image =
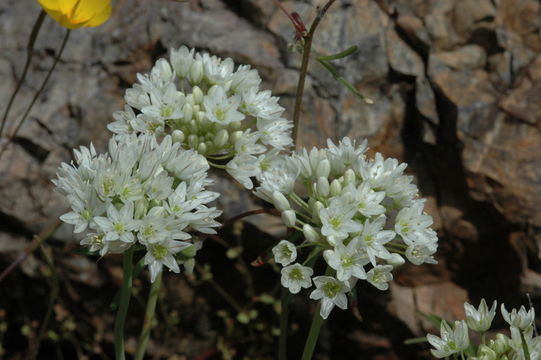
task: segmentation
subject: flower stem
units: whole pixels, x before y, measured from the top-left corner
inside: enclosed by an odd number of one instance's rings
[[[35,22],[31,32],[27,46],[27,55],[25,65],[21,76],[12,95],[4,112],[0,126],[0,137],[2,133],[4,128],[11,108],[14,100],[20,89],[22,85],[25,80],[33,55],[34,49],[34,45],[46,15],[45,11],[41,10]]]
[[[320,302],[317,307],[314,314],[310,330],[307,338],[302,356],[302,360],[311,360],[316,346],[320,330],[325,320],[320,316],[320,312],[321,302]]]
[[[155,310],[161,287],[162,279],[162,271],[157,276],[154,282],[151,286],[147,303],[144,319],[142,330],[139,339],[136,352],[134,359],[137,360],[142,360],[145,354],[146,346],[149,340],[151,331],[153,326]]]
[[[132,272],[133,263],[134,245],[124,252],[123,257],[123,281],[121,289],[119,306],[115,321],[115,326],[114,330],[115,338],[115,360],[125,360],[124,343],[124,327],[129,305],[131,295],[133,275]]]
[[[287,288],[282,287],[281,292],[282,292],[281,301],[280,326],[279,346],[278,357],[279,360],[287,360],[287,341],[288,325],[289,305],[291,296]]]
[[[292,136],[295,146],[297,146],[297,138],[300,116],[300,112],[302,104],[305,81],[308,70],[308,66],[310,57],[312,42],[315,31],[321,20],[329,8],[337,0],[329,0],[322,8],[318,10],[316,17],[312,23],[308,32],[303,38],[304,42],[303,49],[303,54],[297,88],[293,118],[293,122],[294,126],[292,132]]]

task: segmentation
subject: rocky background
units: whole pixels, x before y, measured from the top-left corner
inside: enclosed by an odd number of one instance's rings
[[[356,44],[360,51],[334,63],[342,75],[376,103],[370,106],[356,99],[316,63],[309,70],[300,131],[302,146],[323,145],[326,138],[367,138],[372,151],[404,160],[420,187],[441,239],[437,266],[405,266],[398,271],[390,291],[382,293],[369,286],[361,286],[354,311],[334,311],[321,336],[317,359],[427,359],[427,345],[404,345],[403,341],[435,329],[419,312],[436,314],[451,320],[463,318],[462,302],[496,299],[512,306],[528,303],[527,292],[534,306],[541,310],[541,210],[541,4],[535,0],[338,0],[321,23],[314,40],[314,51],[330,55]],[[123,91],[134,82],[136,73],[148,71],[156,59],[166,55],[169,48],[185,45],[255,66],[291,117],[301,55],[287,50],[294,37],[290,22],[270,0],[196,0],[186,3],[163,0],[116,0],[112,18],[100,28],[75,30],[54,75],[16,138],[0,159],[0,271],[9,265],[31,241],[33,236],[51,224],[67,207],[50,183],[60,162],[69,160],[72,147],[92,142],[103,151],[109,136],[106,127],[112,112],[123,107]],[[277,315],[263,293],[276,295],[277,276],[269,265],[251,269],[249,264],[283,229],[272,216],[256,216],[223,231],[217,241],[207,241],[195,276],[167,276],[154,337],[148,349],[153,359],[214,359],[227,358],[272,359],[275,351]],[[46,242],[58,269],[60,294],[41,347],[40,358],[112,358],[112,310],[108,307],[122,276],[118,256],[97,260],[76,253],[77,244],[69,227],[61,227]],[[52,277],[37,250],[0,284],[0,358],[25,358],[46,309]],[[0,5],[0,101],[2,112],[22,71],[28,37],[40,7],[32,0],[4,0]],[[8,132],[21,115],[54,59],[64,30],[47,17],[37,43],[33,65],[9,119]],[[218,186],[229,195],[223,197],[224,219],[262,206],[218,172]],[[298,359],[309,321],[308,304],[299,295],[292,306],[293,327],[289,358]],[[132,349],[139,330],[147,281],[142,277],[133,305],[128,350]],[[308,24],[321,0],[283,1],[285,8],[297,11]]]

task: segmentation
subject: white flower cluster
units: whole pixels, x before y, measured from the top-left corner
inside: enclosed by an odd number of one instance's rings
[[[167,135],[160,144],[153,136],[132,134],[114,137],[109,143],[109,153],[98,155],[92,145],[75,150],[76,163],[70,165],[63,163],[59,169],[54,183],[59,191],[66,196],[73,210],[61,216],[61,220],[75,226],[74,233],[88,232],[81,244],[89,247],[91,251],[99,251],[100,255],[111,253],[120,253],[137,244],[147,251],[143,262],[149,266],[152,282],[162,270],[163,265],[175,272],[180,272],[175,255],[182,251],[193,256],[195,252],[195,245],[187,241],[193,237],[186,231],[190,229],[211,235],[219,224],[214,219],[222,213],[205,205],[218,197],[218,193],[204,190],[212,182],[207,176],[208,165],[204,157],[192,150],[184,150]]]
[[[262,162],[265,170],[258,178],[260,185],[255,191],[256,195],[272,204],[282,212],[282,219],[287,226],[303,232],[306,242],[301,246],[314,247],[313,253],[323,253],[323,258],[336,276],[318,276],[311,279],[314,270],[306,264],[293,264],[297,259],[297,246],[287,241],[280,242],[273,250],[276,262],[285,266],[282,270],[282,285],[290,289],[292,293],[311,286],[313,281],[316,288],[311,294],[312,299],[322,299],[321,316],[325,319],[335,305],[343,309],[347,308],[347,299],[345,294],[351,290],[358,279],[366,280],[379,289],[387,290],[392,277],[393,267],[404,263],[406,258],[414,264],[436,263],[432,256],[437,250],[437,234],[430,227],[433,218],[423,213],[424,200],[416,198],[419,189],[412,183],[412,177],[402,174],[407,164],[401,164],[395,159],[385,159],[378,153],[373,160],[365,157],[366,142],[358,144],[346,137],[336,145],[329,139],[328,148],[294,153],[289,156],[267,156]]]
[[[443,358],[460,355],[469,360],[541,360],[541,336],[534,336],[534,328],[535,312],[533,308],[528,311],[522,306],[518,312],[515,308],[509,313],[502,303],[501,312],[504,319],[510,326],[510,337],[501,333],[496,334],[495,338],[486,341],[485,334],[490,328],[496,313],[497,302],[495,300],[489,310],[486,301],[482,299],[478,309],[467,303],[464,306],[467,320],[457,321],[451,326],[445,321],[441,321],[440,337],[430,334],[426,335],[428,342],[433,346],[432,353],[436,358]],[[470,343],[469,334],[469,329],[482,334],[482,343],[477,347]]]
[[[211,164],[221,165],[214,162],[228,161],[224,168],[246,188],[251,189],[253,185],[250,178],[261,173],[260,156],[269,150],[284,150],[293,143],[290,134],[292,122],[281,117],[284,109],[278,104],[278,98],[272,96],[270,91],[260,91],[259,87],[261,80],[256,70],[251,69],[249,65],[241,65],[235,70],[233,61],[229,58],[223,59],[203,53],[198,53],[183,46],[179,49],[171,51],[170,61],[159,59],[149,74],[144,75],[138,74],[139,82],[126,91],[125,98],[127,104],[124,110],[113,114],[115,121],[107,126],[113,133],[120,134],[138,133],[149,134],[160,137],[165,134],[171,134],[174,142],[181,143],[182,147],[196,150],[207,158]]]

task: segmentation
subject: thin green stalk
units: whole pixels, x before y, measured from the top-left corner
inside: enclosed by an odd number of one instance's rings
[[[304,350],[302,356],[301,360],[311,360],[315,349],[321,328],[325,320],[320,316],[321,301],[318,305],[314,314],[311,326],[308,337],[305,344]]]
[[[287,288],[282,287],[281,292],[281,302],[280,325],[279,347],[278,356],[278,360],[287,360],[287,342],[288,326],[289,304],[291,299],[291,295]]]
[[[526,360],[530,360],[531,359],[529,351],[528,345],[526,342],[524,335],[522,331],[520,331],[521,340],[522,344],[523,354],[524,352],[524,357]]]
[[[305,82],[306,76],[308,71],[308,67],[310,56],[313,37],[316,29],[325,14],[330,7],[336,0],[329,0],[319,11],[311,25],[309,31],[303,38],[304,42],[303,49],[303,54],[296,94],[293,118],[293,122],[294,126],[292,132],[292,138],[295,146],[297,146],[297,137],[299,125],[301,108],[302,104]]]
[[[27,55],[25,64],[23,72],[9,101],[7,107],[4,112],[0,126],[0,135],[1,137],[4,128],[11,108],[15,98],[24,82],[32,59],[34,50],[34,45],[46,15],[45,11],[41,10],[35,22],[31,32],[27,46]]]
[[[162,273],[160,272],[157,276],[154,282],[151,287],[148,299],[144,318],[143,327],[139,339],[135,356],[134,360],[142,360],[145,354],[146,346],[149,340],[154,321],[154,317],[156,306],[160,291],[161,287],[162,279]]]
[[[115,327],[114,331],[115,337],[115,356],[116,360],[125,360],[124,341],[124,327],[128,310],[132,289],[133,271],[133,256],[135,248],[134,245],[124,252],[123,257],[123,281],[121,289],[119,306],[115,322]]]
[[[71,31],[67,29],[64,37],[58,52],[51,67],[37,92],[35,94],[22,117],[9,138],[9,141],[13,140],[22,126],[33,106],[43,91],[47,83],[58,63],[64,50],[70,35]]]

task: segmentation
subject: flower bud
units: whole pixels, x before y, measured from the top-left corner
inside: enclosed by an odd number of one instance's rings
[[[341,194],[342,188],[340,182],[336,179],[332,181],[330,185],[330,192],[332,196],[337,196]]]
[[[214,139],[214,143],[217,148],[222,148],[228,142],[229,138],[229,134],[227,130],[225,129],[221,129],[223,130],[218,131]]]
[[[197,148],[197,151],[201,154],[205,154],[207,150],[207,145],[203,142],[199,143],[199,144]]]
[[[225,91],[228,92],[229,92],[230,88],[231,90],[232,80],[230,80],[226,82],[223,86]]]
[[[206,113],[202,111],[198,111],[195,115],[195,117],[198,121],[203,122],[206,120]]]
[[[390,258],[388,260],[387,258],[387,263],[395,267],[402,265],[406,262],[405,261],[403,257],[396,253],[392,253]]]
[[[495,351],[489,347],[485,345],[480,345],[477,353],[479,358],[483,360],[494,360],[498,359],[498,357]]]
[[[283,212],[282,211],[282,216],[281,216],[284,223],[287,227],[294,227],[296,223],[296,215],[295,211],[291,210],[287,210]]]
[[[323,197],[327,197],[329,194],[330,189],[329,184],[327,177],[319,177],[317,181],[316,188],[318,194]]]
[[[311,225],[307,224],[305,224],[302,229],[303,229],[303,234],[306,240],[310,242],[315,242],[319,241],[320,238],[318,233]]]
[[[173,142],[183,143],[185,137],[184,133],[180,130],[177,129],[172,132],[172,138]]]
[[[229,124],[229,128],[232,130],[236,130],[240,129],[242,124],[241,123],[240,121],[234,121]]]
[[[347,185],[351,183],[355,184],[356,180],[356,176],[354,171],[351,169],[347,169],[344,174],[344,185]]]
[[[197,148],[199,140],[197,135],[193,134],[190,134],[188,137],[188,143],[189,147],[194,149]]]
[[[195,246],[194,245],[190,245],[184,249],[180,252],[181,255],[185,257],[194,257],[196,254],[197,250]]]
[[[317,177],[328,177],[330,174],[330,163],[328,159],[323,159],[317,166],[316,173]]]
[[[200,83],[203,77],[203,64],[201,60],[197,60],[192,63],[190,70],[188,74],[188,80],[192,86],[196,85],[196,84]]]
[[[509,347],[508,342],[508,340],[504,334],[498,333],[495,338],[495,339],[490,341],[490,348],[492,348],[496,353],[501,354],[502,354],[508,351]]]
[[[282,193],[278,191],[274,191],[272,197],[273,195],[273,201],[274,205],[279,211],[284,212],[291,209],[290,203],[287,199]]]
[[[193,107],[195,104],[194,99],[192,94],[190,94],[186,96],[185,100],[185,104],[189,104]]]
[[[243,131],[239,131],[241,130],[237,131],[236,131],[231,134],[231,141],[234,145],[243,135]]]
[[[194,86],[192,89],[193,99],[194,97],[194,103],[198,105],[202,103],[204,95],[202,90],[197,86]]]
[[[185,121],[189,121],[192,119],[193,113],[193,108],[191,104],[189,103],[185,103],[183,107],[183,118]]]
[[[319,214],[319,211],[325,206],[319,201],[315,201],[312,205],[312,210],[313,214]],[[318,217],[320,216],[318,215],[317,215]]]

